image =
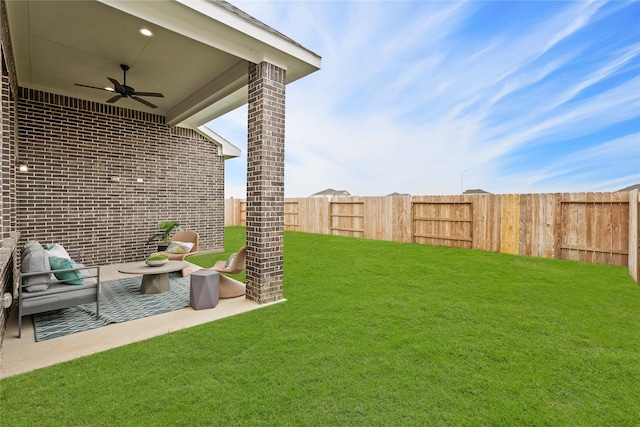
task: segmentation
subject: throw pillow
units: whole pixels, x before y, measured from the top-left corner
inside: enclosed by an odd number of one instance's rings
[[[83,280],[83,284],[86,285],[94,285],[98,283],[97,279],[96,277],[92,277],[92,275],[89,270],[85,269],[83,269],[78,271]],[[78,263],[75,265],[79,268],[83,268],[85,267],[82,263]]]
[[[34,240],[30,241],[27,241],[24,246],[21,252],[21,257],[23,258],[29,253],[34,250],[39,251],[43,250],[43,248],[38,241],[32,241]]]
[[[71,258],[63,246],[57,243],[50,245],[45,245],[45,248],[49,257],[70,258]],[[47,250],[46,247],[50,247]]]
[[[21,269],[22,273],[33,273],[42,272],[45,274],[40,274],[23,278],[22,284],[26,285],[25,290],[29,292],[35,292],[44,291],[48,289],[50,282],[50,268],[48,258],[44,250],[40,246],[40,250],[33,248],[22,258]]]
[[[194,245],[194,243],[189,242],[171,241],[166,251],[167,253],[180,254],[186,254],[190,252]]]
[[[225,264],[224,269],[227,270],[231,269],[233,267],[236,255],[238,254],[234,253],[229,257],[229,258]]]
[[[57,271],[62,270],[76,268],[76,263],[69,258],[64,258],[53,256],[49,257],[50,267],[57,279],[64,283],[74,285],[81,285],[85,282],[83,282],[81,273],[78,271]]]

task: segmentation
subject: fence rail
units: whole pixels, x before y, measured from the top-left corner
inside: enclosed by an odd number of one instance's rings
[[[632,277],[638,282],[640,278],[639,238],[639,191],[634,190],[626,192],[591,193],[508,194],[504,195],[481,194],[450,196],[408,196],[313,198],[287,198],[284,202],[284,229],[319,234],[329,234],[383,240],[458,247],[531,256],[572,260],[593,263],[627,266]],[[225,205],[225,226],[246,225],[246,201],[241,199],[227,199]]]

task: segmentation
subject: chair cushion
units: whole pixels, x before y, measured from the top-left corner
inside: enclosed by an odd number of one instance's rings
[[[62,270],[67,269],[76,268],[76,263],[69,258],[64,258],[53,256],[49,257],[50,267],[57,279],[67,284],[76,285],[83,285],[84,283],[80,271],[64,271],[60,272],[56,270]]]
[[[180,254],[186,254],[190,252],[194,245],[194,243],[190,242],[171,241],[166,251],[167,253]]]
[[[237,253],[233,253],[226,262],[224,266],[224,269],[228,270],[232,269]]]

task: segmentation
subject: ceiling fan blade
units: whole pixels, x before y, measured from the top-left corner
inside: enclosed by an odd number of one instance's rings
[[[142,99],[135,96],[131,96],[131,99],[133,99],[150,107],[151,108],[157,108],[157,106],[147,101]]]
[[[121,95],[117,95],[113,97],[106,101],[108,103],[114,103],[119,100],[122,96]]]
[[[108,91],[110,90],[103,87],[99,87],[87,85],[79,84],[74,84],[77,86],[91,88],[100,90],[104,90]]]
[[[117,93],[125,93],[126,91],[124,87],[116,80],[112,78],[108,77],[107,77],[109,81],[110,81],[113,83]]]
[[[158,97],[163,97],[165,96],[161,93],[145,92],[135,92],[131,95],[143,96]]]

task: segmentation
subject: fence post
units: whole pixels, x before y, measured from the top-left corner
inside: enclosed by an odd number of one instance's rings
[[[561,244],[562,222],[562,206],[561,202],[562,198],[562,193],[555,193],[554,196],[553,221],[553,257],[556,259],[560,259],[561,252],[560,248]]]
[[[640,218],[640,211],[639,206],[640,202],[639,198],[640,194],[638,189],[633,189],[629,195],[629,239],[628,262],[628,267],[629,273],[637,283],[640,283],[640,228],[639,224]]]

